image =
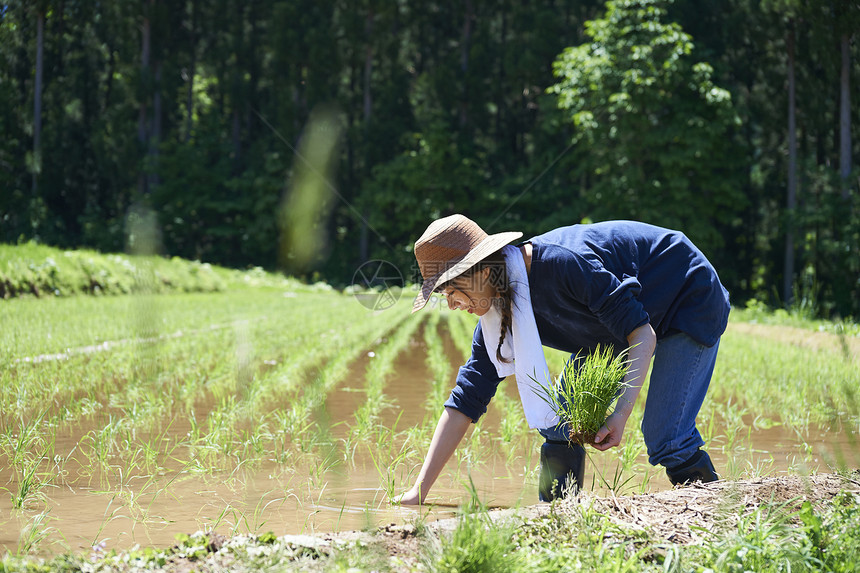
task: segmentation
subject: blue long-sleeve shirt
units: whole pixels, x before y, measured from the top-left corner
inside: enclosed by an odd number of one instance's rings
[[[532,258],[529,273],[529,287],[536,324],[543,345],[570,353],[589,352],[598,344],[626,348],[628,334],[650,322],[659,339],[682,331],[704,346],[713,346],[725,330],[730,308],[728,294],[708,260],[682,233],[630,220],[601,223],[563,227],[524,241],[532,244]],[[455,386],[445,406],[455,408],[475,421],[483,415],[501,380],[487,353],[496,351],[498,340],[486,343],[479,323],[474,332],[471,357],[459,370]]]

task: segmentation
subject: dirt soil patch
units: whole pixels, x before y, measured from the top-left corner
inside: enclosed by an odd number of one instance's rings
[[[697,528],[712,531],[718,527],[733,526],[745,515],[765,505],[776,506],[784,505],[784,510],[789,513],[799,510],[804,501],[809,501],[817,508],[843,490],[860,494],[860,474],[849,478],[833,474],[823,474],[807,477],[790,476],[734,481],[722,481],[706,484],[699,483],[656,493],[628,496],[597,497],[586,491],[571,499],[561,500],[552,511],[572,511],[578,506],[588,507],[602,514],[618,525],[632,529],[646,529],[656,537],[673,543],[688,544],[701,542],[703,534]],[[522,508],[490,511],[491,519],[504,519],[515,515],[527,520],[544,516],[552,510],[549,503]],[[428,524],[429,529],[437,533],[455,528],[457,519],[447,519]],[[411,526],[387,528],[388,534],[408,530]]]

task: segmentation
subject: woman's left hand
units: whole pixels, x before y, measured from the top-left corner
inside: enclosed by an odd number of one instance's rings
[[[607,417],[604,425],[600,428],[596,434],[593,446],[596,450],[604,451],[619,445],[623,434],[627,419],[627,416],[617,412],[614,412]]]

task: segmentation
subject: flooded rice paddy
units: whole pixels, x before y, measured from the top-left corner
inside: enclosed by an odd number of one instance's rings
[[[84,318],[72,311],[57,323],[54,346],[5,341],[0,482],[0,545],[8,552],[48,554],[61,551],[172,545],[177,534],[213,530],[225,534],[272,531],[279,535],[350,530],[451,516],[474,494],[490,508],[536,504],[539,436],[526,428],[513,379],[503,383],[486,416],[473,427],[420,510],[392,506],[388,499],[413,485],[439,414],[471,338],[472,317],[437,309],[411,317],[406,303],[375,314],[348,298],[333,294],[289,296],[269,292],[248,309],[242,299],[215,295],[161,298],[141,332],[140,305],[108,308],[104,319]],[[733,324],[724,339],[713,387],[698,422],[718,471],[727,478],[799,474],[860,465],[857,408],[851,401],[859,350],[856,341],[759,325]],[[603,454],[590,448],[585,480],[591,490],[621,494],[658,491],[671,488],[661,469],[649,467],[638,427],[642,404],[628,424],[624,446]],[[829,384],[830,401],[813,396],[820,408],[785,401],[809,396],[809,390],[793,389],[787,381],[806,376],[816,385]],[[135,316],[126,331],[111,322],[123,311]],[[176,309],[188,309],[185,326],[170,323]],[[565,357],[550,351],[549,364],[557,371]],[[823,365],[811,374],[804,369],[818,360]],[[776,351],[778,360],[757,346]]]

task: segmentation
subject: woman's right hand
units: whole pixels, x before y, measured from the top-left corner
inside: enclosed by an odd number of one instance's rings
[[[443,467],[453,453],[465,434],[472,421],[469,417],[450,407],[446,407],[441,415],[423,465],[412,489],[393,499],[391,503],[397,503],[403,505],[421,505],[426,498],[427,494],[439,475]]]
[[[421,505],[423,501],[418,490],[415,488],[413,488],[408,491],[393,499],[392,504],[407,505]]]

